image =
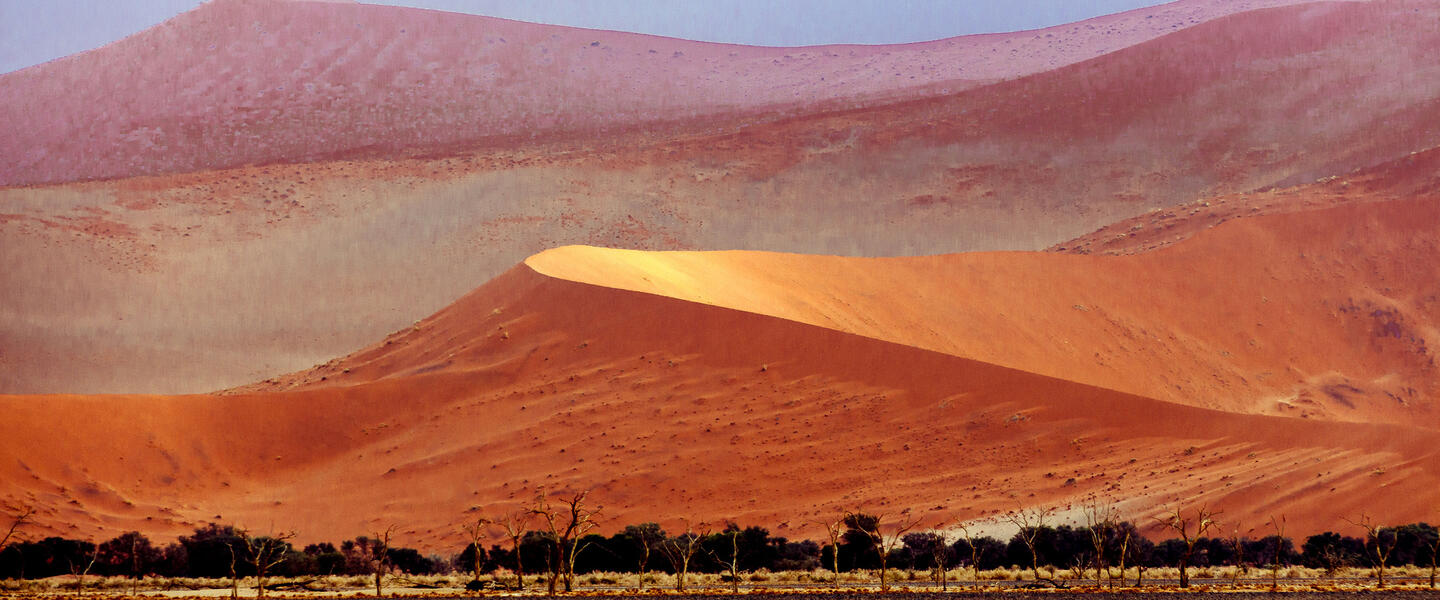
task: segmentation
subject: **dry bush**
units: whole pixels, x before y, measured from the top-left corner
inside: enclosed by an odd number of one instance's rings
[[[1016,569],[997,568],[997,569],[986,570],[979,572],[979,580],[984,581],[1018,581],[1023,580],[1024,576],[1023,571]]]

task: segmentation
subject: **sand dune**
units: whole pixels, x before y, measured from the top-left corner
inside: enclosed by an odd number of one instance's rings
[[[7,496],[41,501],[47,513],[42,522],[75,536],[133,528],[164,535],[209,520],[303,528],[308,539],[333,539],[399,522],[406,542],[440,550],[459,542],[453,528],[474,507],[495,510],[529,495],[534,486],[595,487],[615,521],[731,518],[770,523],[790,535],[817,535],[808,521],[846,507],[935,509],[976,517],[1035,503],[1065,505],[1091,496],[1121,498],[1136,517],[1163,503],[1209,500],[1239,520],[1285,510],[1299,531],[1325,528],[1361,508],[1397,519],[1423,518],[1425,491],[1435,484],[1434,433],[1410,428],[1244,416],[1181,407],[736,311],[555,280],[520,269],[498,280],[530,308],[483,319],[491,299],[479,293],[456,308],[468,321],[511,333],[471,339],[474,346],[501,346],[484,368],[438,371],[359,386],[212,398],[7,398],[6,450],[20,460],[4,466]],[[74,422],[60,445],[35,423]],[[573,305],[633,306],[609,319]],[[88,457],[84,467],[65,467],[76,454]],[[693,333],[676,341],[671,325]],[[1372,492],[1384,485],[1383,505]]]
[[[1165,393],[1166,401],[1047,376],[1045,370],[1081,379],[1111,376],[1153,392],[1177,372],[1195,381],[1210,377],[1209,341],[1256,335],[1257,344],[1229,346],[1235,371],[1264,363],[1273,371],[1261,388],[1319,364],[1358,379],[1383,368],[1422,385],[1436,381],[1401,346],[1433,329],[1434,302],[1414,282],[1434,280],[1434,201],[1363,204],[1229,222],[1161,251],[1122,258],[1013,253],[874,260],[747,253],[640,253],[568,247],[533,257],[432,316],[364,350],[309,371],[220,396],[11,396],[0,399],[7,417],[0,425],[4,500],[40,503],[45,526],[74,536],[129,528],[167,535],[209,520],[301,528],[309,539],[335,539],[399,523],[406,542],[440,550],[459,543],[454,526],[474,510],[494,510],[528,497],[536,486],[595,488],[617,524],[641,519],[730,518],[769,524],[788,535],[816,535],[811,518],[854,506],[979,517],[1025,505],[1071,506],[1095,498],[1115,499],[1136,519],[1175,503],[1212,502],[1238,523],[1260,523],[1268,513],[1286,513],[1297,535],[1330,528],[1361,509],[1395,522],[1428,518],[1430,493],[1440,476],[1430,388],[1402,409],[1361,393],[1346,406],[1320,393],[1296,400],[1293,412],[1244,402],[1247,386],[1228,380],[1221,394]],[[1375,300],[1385,292],[1405,336],[1372,331],[1374,317],[1331,304],[1346,295]],[[1039,332],[1088,350],[1113,351],[1083,368]],[[1373,281],[1336,263],[1342,256],[1375,271]],[[1349,274],[1353,282],[1328,291],[1330,272]],[[1054,301],[1086,307],[1047,310]]]
[[[1440,465],[1435,348],[1440,346],[1440,200],[1437,195],[1440,6],[1430,2],[1182,2],[1042,31],[890,47],[746,48],[357,5],[221,0],[110,47],[0,77],[0,182],[65,182],[0,189],[0,391],[196,391],[256,382],[213,395],[0,395],[0,503],[39,506],[38,533],[94,538],[132,529],[168,537],[209,521],[301,531],[303,541],[336,540],[399,525],[401,543],[443,553],[459,548],[458,522],[526,500],[538,488],[593,488],[613,523],[734,519],[793,537],[819,537],[814,519],[850,509],[980,518],[1021,507],[1113,499],[1137,522],[1177,504],[1213,503],[1242,528],[1283,512],[1296,536],[1333,528],[1363,510],[1390,523],[1432,519]],[[953,252],[1051,247],[1055,252]]]
[[[760,109],[777,112],[828,101],[846,106],[953,92],[979,83],[1029,74],[1084,60],[1232,13],[1296,0],[1188,1],[1032,32],[964,37],[905,45],[760,48],[550,26],[413,9],[358,4],[264,0],[215,0],[148,30],[102,48],[0,76],[0,186],[192,171],[257,163],[300,162],[326,157],[431,154],[486,142],[510,147],[538,136],[607,135],[635,126],[670,128],[665,122]]]
[[[882,259],[823,257],[746,252],[644,252],[569,246],[530,257],[525,263],[545,275],[769,315],[1174,402],[1233,411],[1370,422],[1437,423],[1434,354],[1437,310],[1431,287],[1439,278],[1440,203],[1434,197],[1245,219],[1205,232],[1166,250],[1113,259],[1020,253],[978,254]]]
[[[444,158],[323,162],[262,166],[101,182],[0,189],[0,338],[0,392],[200,392],[233,386],[325,361],[425,316],[533,253],[570,243],[657,250],[742,249],[857,256],[925,255],[980,250],[1043,249],[1124,219],[1158,209],[1349,173],[1440,144],[1434,125],[1440,33],[1425,25],[1440,19],[1432,3],[1370,2],[1282,6],[1216,18],[1090,60],[940,97],[918,95],[856,110],[835,110],[819,100],[778,121],[752,109],[740,118],[698,116],[679,130],[614,131],[602,137],[528,142]],[[182,20],[138,39],[183,39],[202,24]],[[227,2],[210,10],[241,14],[251,5]],[[285,10],[336,10],[295,4]]]

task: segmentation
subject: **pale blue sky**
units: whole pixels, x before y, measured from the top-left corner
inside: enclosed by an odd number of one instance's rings
[[[367,2],[412,6],[590,28],[621,30],[699,40],[774,46],[792,46],[837,43],[879,44],[921,41],[967,34],[1035,29],[1164,2],[1160,0],[397,0]],[[0,72],[7,72],[100,46],[141,30],[200,4],[199,0],[0,0]]]

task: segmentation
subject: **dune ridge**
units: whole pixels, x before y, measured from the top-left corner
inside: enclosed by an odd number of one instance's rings
[[[0,391],[192,393],[230,387],[323,362],[433,313],[472,288],[538,251],[569,244],[672,250],[742,249],[857,256],[928,255],[971,250],[1041,250],[1148,211],[1348,174],[1440,145],[1434,114],[1440,97],[1440,33],[1424,25],[1440,19],[1434,3],[1389,0],[1364,3],[1306,3],[1237,12],[1067,66],[941,96],[913,95],[853,110],[813,103],[774,119],[747,109],[737,122],[727,117],[684,119],[683,132],[617,129],[585,139],[518,141],[454,156],[257,165],[196,173],[0,189],[0,302],[0,348],[26,348],[0,354]],[[71,273],[64,286],[52,285],[52,273]]]
[[[304,389],[190,397],[0,397],[8,418],[0,423],[0,448],[18,460],[0,464],[5,500],[37,503],[46,530],[94,535],[134,528],[155,535],[177,534],[206,521],[299,527],[307,540],[340,539],[398,523],[403,542],[438,551],[462,543],[453,525],[471,514],[522,502],[541,484],[550,489],[594,488],[609,508],[610,523],[726,518],[767,525],[792,537],[820,535],[809,521],[845,508],[909,508],[981,519],[1026,503],[1069,507],[1093,498],[1115,498],[1136,520],[1174,503],[1210,502],[1238,520],[1286,511],[1296,532],[1320,531],[1361,508],[1397,521],[1423,518],[1440,469],[1433,430],[1410,426],[1335,422],[1229,413],[1162,402],[754,313],[550,277],[521,264],[432,317],[343,363],[349,371]],[[64,444],[49,443],[43,423],[68,422]],[[84,467],[71,467],[74,454],[88,456]]]
[[[904,45],[765,48],[696,42],[618,32],[588,30],[387,6],[259,0],[215,0],[145,31],[101,48],[0,76],[0,180],[1,186],[193,171],[258,163],[295,162],[350,155],[389,156],[446,152],[483,141],[524,142],[535,135],[607,135],[619,128],[739,111],[774,110],[829,101],[865,104],[888,98],[948,93],[984,82],[1026,75],[1089,58],[1238,11],[1291,3],[1297,0],[1187,1],[1032,32],[971,36]]]
[[[1430,198],[1244,219],[1201,233],[1178,247],[1116,259],[1013,253],[882,259],[823,257],[747,252],[646,252],[568,246],[530,257],[525,264],[549,276],[754,312],[1179,403],[1233,411],[1360,421],[1435,422],[1434,320],[1440,307],[1428,287],[1440,278],[1437,268],[1440,204]]]

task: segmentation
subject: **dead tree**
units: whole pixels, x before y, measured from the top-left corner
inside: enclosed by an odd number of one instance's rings
[[[583,548],[581,541],[585,534],[596,527],[601,507],[587,507],[585,503],[589,490],[577,492],[561,499],[561,507],[554,507],[542,488],[538,493],[531,512],[541,517],[547,527],[554,550],[555,560],[552,564],[549,591],[552,596],[555,592],[557,580],[563,578],[565,592],[573,591],[574,569],[577,555]]]
[[[1038,569],[1038,554],[1036,548],[1036,541],[1048,518],[1052,514],[1053,509],[1036,507],[1027,509],[1023,508],[1006,515],[1005,519],[1019,529],[1019,537],[1026,546],[1032,558],[1032,572],[1035,580],[1041,580]]]
[[[239,580],[237,568],[238,559],[233,542],[227,542],[225,546],[230,556],[229,571],[232,585],[230,597],[237,600],[239,596],[238,590],[239,586]]]
[[[288,541],[297,535],[292,531],[270,536],[253,537],[243,528],[237,530],[238,536],[246,547],[246,560],[253,567],[256,578],[257,598],[265,598],[265,579],[268,571],[285,560],[286,555],[290,548]]]
[[[19,533],[32,519],[36,511],[33,507],[22,505],[15,510],[8,529],[3,537],[0,537],[0,551],[3,551],[11,542],[19,540]]]
[[[1132,535],[1135,533],[1133,527],[1123,521],[1117,510],[1116,518],[1119,522],[1118,531],[1119,536],[1118,563],[1119,587],[1124,588],[1126,583],[1126,560],[1129,552]]]
[[[376,598],[383,597],[383,576],[388,573],[390,565],[389,549],[392,535],[397,526],[392,524],[382,532],[376,534],[369,544],[369,557],[375,577]]]
[[[523,572],[523,565],[520,550],[520,544],[525,532],[529,519],[532,514],[528,509],[522,508],[516,511],[497,517],[494,522],[501,526],[506,536],[512,543],[512,550],[516,564],[516,591],[523,591],[524,587]]]
[[[643,591],[652,549],[655,543],[665,541],[664,533],[656,523],[645,523],[637,526],[628,526],[626,532],[638,541],[639,556],[637,563],[639,576],[638,583],[638,589]]]
[[[729,571],[729,575],[732,585],[732,593],[738,594],[739,590],[738,547],[738,536],[741,532],[737,524],[727,522],[727,526],[721,535],[728,535],[730,539],[730,552],[727,556],[723,557],[709,550],[710,555],[715,562],[722,565]]]
[[[472,570],[473,582],[479,582],[482,568],[482,542],[489,536],[487,527],[491,522],[488,518],[479,517],[474,520],[465,523],[461,528],[471,541],[471,548],[473,552]]]
[[[72,574],[76,579],[78,593],[84,596],[85,584],[85,578],[93,567],[98,558],[98,545],[93,545],[87,554],[81,554],[81,558],[89,558],[88,563],[82,568],[72,560],[70,562],[70,570]]]
[[[1362,514],[1359,521],[1345,520],[1365,530],[1367,535],[1366,549],[1374,555],[1376,562],[1377,588],[1382,590],[1385,586],[1384,575],[1388,560],[1398,541],[1398,537],[1394,529],[1383,527],[1375,522],[1368,514]]]
[[[899,546],[904,535],[919,523],[919,518],[908,519],[902,516],[897,518],[896,524],[889,533],[885,532],[882,524],[885,514],[874,515],[872,522],[864,513],[856,512],[847,513],[845,520],[848,526],[868,536],[879,547],[880,561],[880,586],[882,591],[888,590],[887,570],[888,572],[887,558],[889,553]]]
[[[1269,523],[1275,532],[1274,550],[1271,562],[1272,582],[1272,591],[1278,591],[1278,586],[1279,572],[1281,561],[1281,553],[1286,521],[1285,515],[1282,514],[1278,519],[1272,515],[1270,518]]]
[[[1232,529],[1232,533],[1229,539],[1230,546],[1235,555],[1235,559],[1236,568],[1232,576],[1232,587],[1237,587],[1240,575],[1246,568],[1243,558],[1244,554],[1244,541],[1240,534],[1240,527],[1237,523]]]
[[[700,548],[700,542],[708,533],[707,526],[703,522],[693,529],[687,522],[683,533],[665,540],[661,547],[662,551],[670,562],[675,571],[676,577],[676,590],[682,594],[685,590],[685,583],[691,561]]]
[[[569,546],[564,566],[565,570],[565,592],[572,592],[575,576],[575,567],[578,556],[586,547],[587,543],[583,541],[587,534],[598,526],[598,520],[604,507],[599,506],[589,507],[584,504],[589,492],[588,490],[573,495],[563,501],[568,519],[567,525],[568,542]]]
[[[1144,539],[1137,540],[1135,544],[1130,544],[1131,537],[1132,533],[1138,533],[1131,530],[1127,529],[1127,549],[1124,557],[1128,559],[1132,559],[1137,569],[1137,578],[1134,586],[1138,588],[1143,587],[1143,574],[1146,567],[1142,549],[1144,546]],[[1124,584],[1122,580],[1122,588]]]
[[[965,524],[957,524],[957,527],[961,533],[962,538],[965,539],[970,550],[970,557],[974,578],[978,582],[980,579],[980,559],[983,551],[976,543],[978,539],[971,531],[969,526]]]
[[[1097,588],[1102,586],[1102,572],[1108,573],[1108,567],[1104,559],[1108,543],[1117,522],[1116,512],[1113,506],[1094,503],[1084,509],[1088,534],[1094,550],[1093,565],[1095,571]]]
[[[943,591],[948,591],[948,570],[950,559],[952,533],[946,529],[947,522],[942,522],[936,525],[935,531],[932,533],[931,548],[932,559],[935,565],[936,577],[941,586]]]
[[[828,521],[819,521],[815,522],[825,528],[831,545],[832,553],[832,570],[834,574],[833,587],[838,588],[840,583],[839,560],[839,542],[843,533],[844,517],[840,519],[832,522]]]
[[[1158,523],[1176,532],[1184,544],[1185,548],[1181,555],[1179,569],[1180,588],[1189,588],[1189,581],[1187,569],[1193,553],[1195,544],[1209,530],[1218,524],[1213,518],[1218,515],[1220,511],[1209,511],[1206,506],[1202,506],[1195,511],[1193,518],[1184,516],[1179,508],[1174,509],[1172,513],[1162,518],[1154,518]]]

